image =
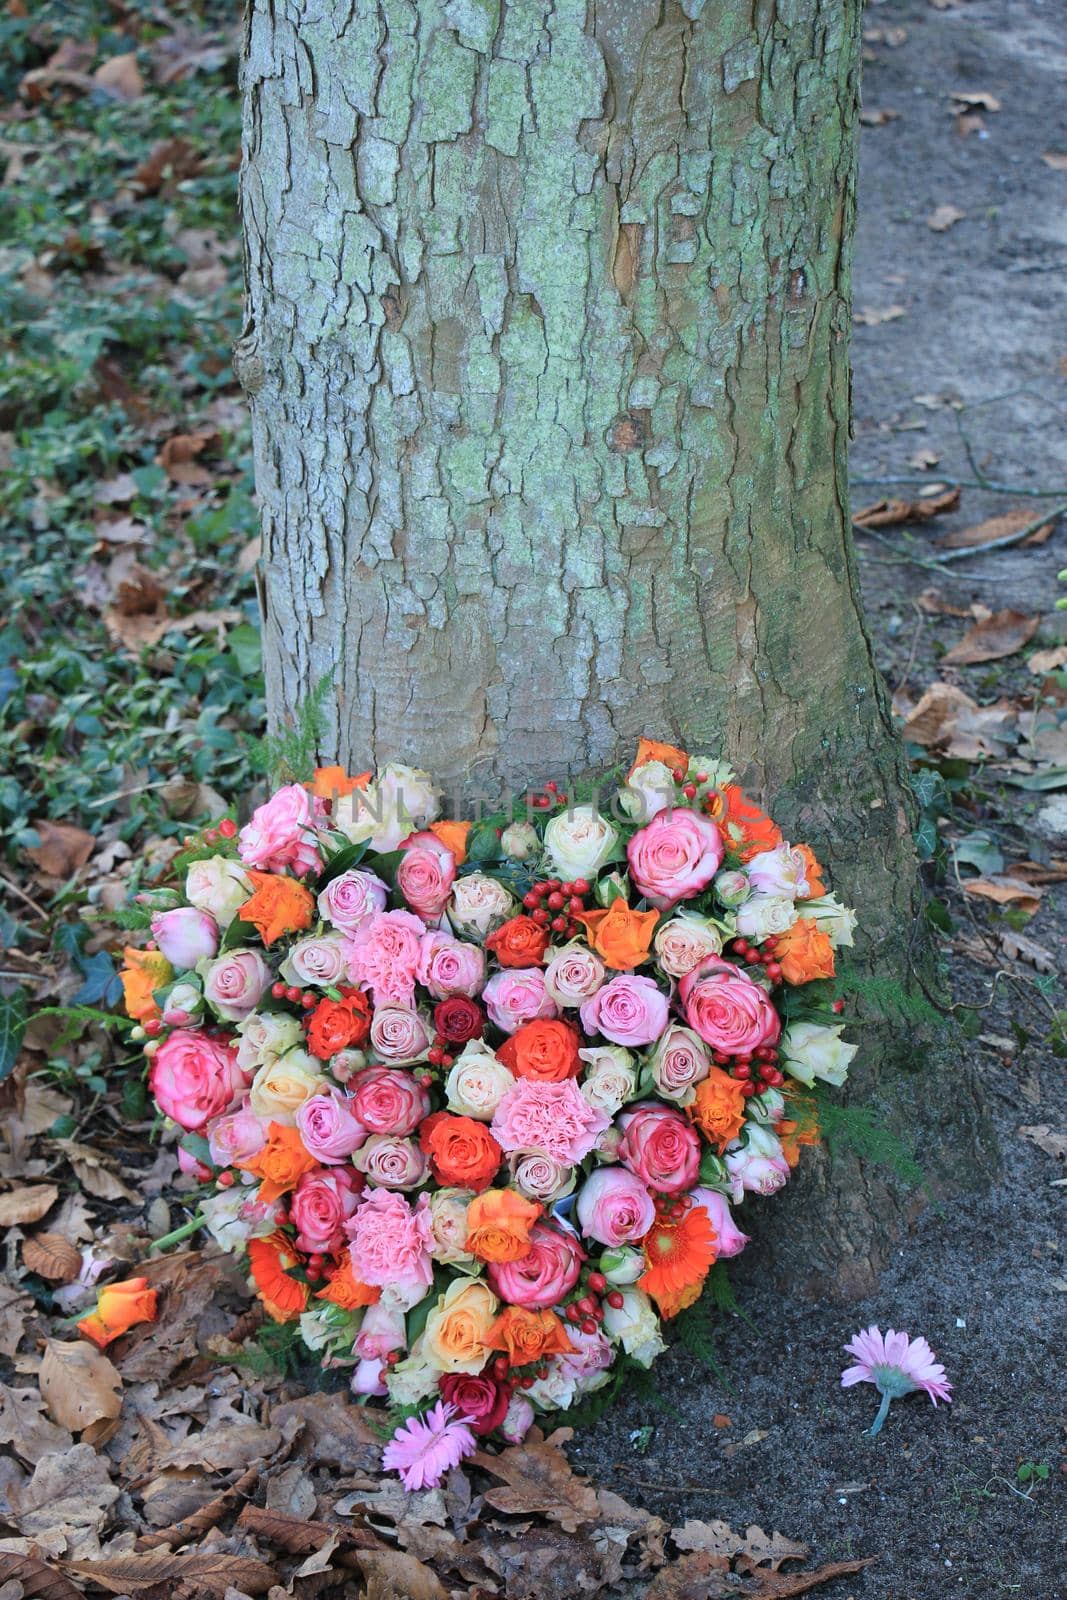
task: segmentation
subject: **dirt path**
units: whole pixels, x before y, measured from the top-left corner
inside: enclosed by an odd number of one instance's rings
[[[1055,1232],[1062,1166],[1017,1131],[1021,1125],[1065,1126],[1064,1068],[1038,1044],[1015,1050],[1012,1026],[1021,1013],[1010,1000],[982,1013],[975,1046],[1005,1155],[1002,1180],[976,1202],[922,1216],[875,1296],[848,1310],[779,1299],[764,1285],[757,1253],[742,1258],[735,1282],[757,1331],[734,1319],[719,1343],[720,1375],[675,1351],[656,1368],[659,1392],[672,1395],[673,1410],[646,1402],[623,1405],[576,1443],[574,1458],[658,1512],[773,1526],[811,1541],[820,1560],[879,1553],[876,1566],[825,1591],[843,1600],[991,1600],[1011,1595],[1050,1600],[1064,1593],[1055,1524],[1063,1499],[1064,1420],[1060,1377],[1065,1271]],[[1067,152],[1067,12],[1060,0],[977,0],[940,11],[926,0],[888,0],[868,8],[865,76],[864,111],[899,114],[864,131],[855,299],[863,315],[902,306],[904,315],[858,325],[854,335],[856,476],[974,477],[957,417],[983,474],[1021,487],[1067,486],[1067,301],[1067,173],[1042,161],[1044,152]],[[884,543],[861,541],[864,588],[879,656],[894,689],[906,678],[915,693],[938,675],[939,657],[968,624],[954,617],[927,617],[913,602],[933,585],[951,606],[1010,606],[1041,615],[1040,644],[1067,639],[1067,613],[1054,613],[1057,570],[1067,564],[1067,518],[1046,545],[992,552],[936,571],[890,563]],[[867,1439],[873,1390],[840,1390],[841,1344],[871,1320],[926,1334],[957,1384],[955,1405],[936,1412],[918,1396],[894,1408],[881,1438]],[[1002,692],[1034,695],[1034,681],[1018,658],[942,674],[985,702]],[[1027,501],[964,488],[960,510],[930,529],[929,540]],[[1026,930],[1065,961],[1063,896],[1049,895]],[[1015,793],[1018,850],[1065,847],[1033,820],[1039,803]],[[959,956],[952,965],[956,999],[983,1004],[992,971]],[[952,91],[993,95],[1002,109],[980,111],[983,127],[960,134]],[[1026,1461],[1050,1467],[1049,1477],[1028,1497],[1017,1473]],[[856,505],[917,488],[856,486]],[[925,222],[942,205],[967,214],[941,232]],[[940,458],[928,471],[910,463],[920,450]]]

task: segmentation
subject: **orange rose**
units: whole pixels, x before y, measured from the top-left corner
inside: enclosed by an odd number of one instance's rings
[[[160,1011],[153,997],[153,991],[164,986],[173,974],[173,969],[164,955],[158,950],[142,950],[127,946],[123,952],[125,965],[119,974],[123,989],[125,1009],[129,1017],[140,1023],[160,1017]]]
[[[559,1317],[552,1310],[535,1310],[509,1305],[490,1327],[486,1341],[491,1348],[504,1350],[512,1367],[520,1367],[535,1363],[550,1355],[571,1353],[576,1349]]]
[[[774,958],[780,963],[783,976],[788,983],[798,985],[815,980],[833,977],[835,972],[834,951],[828,935],[818,927],[813,918],[800,918],[783,934],[778,935]]]
[[[706,806],[708,813],[719,825],[724,835],[727,851],[746,863],[756,854],[776,847],[782,840],[782,833],[770,817],[746,797],[737,785],[729,784],[710,798],[711,803]]]
[[[659,914],[658,910],[638,911],[630,908],[622,896],[616,898],[607,909],[579,913],[575,919],[585,927],[590,946],[608,966],[617,970],[633,970],[648,958],[651,941]]]
[[[419,1136],[420,1147],[429,1157],[434,1174],[441,1185],[465,1188],[477,1193],[487,1188],[499,1169],[503,1154],[501,1148],[484,1124],[469,1117],[439,1112],[425,1119],[421,1125]]]
[[[448,819],[430,823],[429,829],[452,854],[456,868],[466,859],[468,837],[472,825],[470,821]]]
[[[326,800],[332,800],[349,795],[355,790],[364,790],[373,775],[369,771],[354,777],[348,777],[343,766],[329,766],[315,769],[313,780],[303,785],[313,795]]]
[[[540,926],[529,916],[519,915],[509,919],[485,939],[485,948],[495,954],[501,967],[524,968],[543,963],[545,953],[551,938],[549,930]]]
[[[127,1332],[133,1325],[144,1322],[155,1322],[157,1315],[157,1291],[150,1286],[146,1277],[136,1277],[106,1286],[100,1292],[96,1309],[77,1323],[78,1330],[100,1348]]]
[[[642,737],[639,741],[636,756],[630,770],[630,776],[640,766],[651,761],[659,761],[672,770],[687,769],[689,760],[688,754],[683,750],[670,744],[659,742]]]
[[[261,1178],[259,1197],[261,1202],[268,1203],[295,1187],[301,1176],[319,1164],[304,1146],[298,1130],[273,1121],[269,1124],[267,1142],[254,1156],[235,1164]]]
[[[530,1252],[529,1229],[543,1211],[541,1205],[525,1199],[512,1188],[488,1190],[471,1200],[467,1213],[468,1233],[465,1248],[479,1259],[488,1262],[506,1262],[520,1260]]]
[[[254,886],[256,893],[238,909],[239,918],[255,926],[265,945],[269,946],[279,936],[308,929],[314,920],[315,902],[309,891],[293,878],[248,869],[248,875]]]
[[[371,1017],[370,1003],[361,991],[352,990],[339,1000],[323,998],[310,1014],[306,1036],[308,1050],[319,1059],[326,1060],[341,1050],[363,1046],[369,1036]]]
[[[381,1291],[379,1287],[366,1285],[356,1278],[350,1260],[345,1259],[325,1288],[317,1291],[316,1298],[328,1301],[348,1311],[374,1304],[380,1299]]]
[[[818,861],[813,851],[805,843],[796,847],[804,858],[806,866],[806,875],[809,885],[809,894],[806,898],[815,898],[824,896],[827,892],[825,884],[822,879],[823,868]]]
[[[248,1240],[246,1247],[252,1279],[256,1287],[258,1297],[273,1320],[281,1324],[298,1319],[306,1309],[309,1295],[308,1286],[291,1277],[287,1269],[298,1266],[299,1260],[285,1235],[278,1233],[266,1238]]]
[[[578,1054],[579,1042],[574,1029],[567,1023],[559,1020],[535,1019],[522,1025],[496,1052],[497,1057],[518,1078],[557,1083],[578,1075],[582,1064]]]
[[[799,1162],[801,1148],[805,1146],[818,1146],[821,1141],[817,1120],[808,1120],[801,1122],[783,1118],[775,1125],[775,1131],[781,1143],[783,1153],[791,1169],[795,1168]]]
[[[696,1085],[695,1100],[687,1108],[693,1120],[711,1143],[717,1144],[721,1153],[731,1139],[739,1134],[744,1122],[745,1097],[740,1082],[722,1069],[712,1066],[706,1078]]]

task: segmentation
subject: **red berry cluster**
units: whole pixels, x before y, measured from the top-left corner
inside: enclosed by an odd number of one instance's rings
[[[535,883],[523,898],[523,905],[538,926],[551,928],[554,933],[571,937],[578,933],[580,925],[574,918],[586,909],[585,898],[590,890],[590,883],[582,877],[569,882],[553,878]]]
[[[708,775],[705,771],[696,773],[693,780],[688,780],[688,775],[686,769],[680,767],[672,770],[672,776],[676,785],[680,787],[685,798],[691,800],[697,797],[698,787],[708,782]]]
[[[553,805],[565,806],[568,802],[567,794],[559,792],[558,785],[554,782],[549,780],[544,786],[544,792],[530,791],[527,795],[527,804],[531,809],[544,810],[551,809]]]
[[[309,990],[303,990],[295,985],[288,985],[283,981],[278,980],[271,987],[271,995],[278,1000],[284,1000],[295,1005],[300,1005],[303,1010],[310,1011],[318,1004],[318,997]]]
[[[775,984],[781,982],[783,974],[781,965],[775,957],[778,941],[775,936],[770,936],[764,940],[762,947],[757,946],[740,937],[732,941],[731,950],[741,961],[754,965],[762,965],[768,978]]]
[[[587,1334],[594,1334],[604,1317],[602,1298],[611,1308],[618,1309],[624,1305],[624,1298],[620,1291],[608,1288],[608,1281],[603,1273],[595,1270],[588,1273],[584,1289],[565,1306],[564,1313],[566,1320],[580,1327],[581,1331]]]
[[[229,818],[223,818],[213,827],[203,829],[199,835],[187,835],[183,840],[183,846],[187,849],[192,848],[200,844],[215,844],[221,839],[229,840],[235,837],[238,831],[237,823]]]

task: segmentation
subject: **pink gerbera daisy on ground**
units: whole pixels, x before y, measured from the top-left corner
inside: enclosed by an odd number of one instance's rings
[[[842,1387],[849,1387],[862,1382],[873,1383],[883,1398],[870,1432],[872,1436],[880,1431],[892,1400],[920,1389],[926,1392],[935,1406],[939,1398],[951,1404],[951,1384],[927,1341],[921,1337],[912,1340],[907,1333],[890,1329],[884,1337],[875,1324],[865,1331],[858,1333],[844,1347],[845,1351],[856,1358],[856,1364],[847,1368],[841,1378]]]
[[[435,1486],[447,1471],[476,1448],[477,1443],[465,1416],[457,1419],[457,1407],[439,1400],[423,1417],[412,1417],[397,1430],[383,1452],[382,1463],[384,1468],[398,1472],[406,1489],[412,1491]]]

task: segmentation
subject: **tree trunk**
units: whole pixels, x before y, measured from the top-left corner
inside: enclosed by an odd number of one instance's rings
[[[252,400],[264,537],[262,603],[269,706],[277,724],[327,675],[333,687],[324,755],[359,766],[406,758],[453,784],[485,793],[610,766],[644,733],[726,755],[782,822],[811,842],[863,919],[860,958],[904,979],[919,906],[905,770],[860,609],[847,503],[849,273],[855,178],[860,0],[288,0],[251,0],[245,65],[246,151],[242,193],[249,276],[248,324],[235,360]],[[798,1185],[782,1265],[820,1287],[855,1292],[872,1282],[903,1205],[878,1176],[844,1156]],[[954,1079],[955,1147],[974,1146],[974,1121]],[[882,1067],[884,1098],[900,1112],[915,1090]],[[870,1049],[859,1093],[870,1099],[880,1050]],[[927,1075],[923,1118],[936,1115],[938,1076]]]

